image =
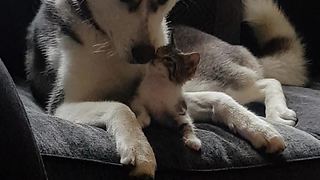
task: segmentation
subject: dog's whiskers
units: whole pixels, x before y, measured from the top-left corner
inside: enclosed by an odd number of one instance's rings
[[[107,54],[107,56],[113,56],[115,53],[113,49],[112,44],[111,45],[110,41],[104,41],[106,42],[94,44],[92,47],[95,49],[97,49],[93,51],[94,54],[103,53]]]

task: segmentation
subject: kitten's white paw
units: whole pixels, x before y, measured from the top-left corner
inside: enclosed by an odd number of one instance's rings
[[[238,129],[238,132],[245,138],[250,141],[251,144],[257,149],[262,149],[267,153],[273,154],[278,153],[280,153],[284,151],[286,147],[285,142],[283,138],[277,131],[277,130],[272,127],[272,125],[264,121],[259,119],[259,122],[258,120],[256,121],[248,127],[245,127],[241,129]]]
[[[266,115],[266,120],[270,122],[273,122],[282,124],[292,126],[296,125],[298,119],[297,118],[296,114],[293,110],[286,108],[273,108],[269,110]]]
[[[184,144],[188,147],[193,150],[198,151],[201,149],[201,140],[195,136],[190,136],[192,137],[190,137],[185,138],[184,136]]]
[[[134,166],[133,170],[130,172],[130,176],[139,177],[143,177],[149,179],[154,179],[156,167],[156,160],[153,151],[151,147],[148,143],[138,143],[134,144],[120,145],[118,149],[120,154],[121,160],[120,159],[121,164]]]

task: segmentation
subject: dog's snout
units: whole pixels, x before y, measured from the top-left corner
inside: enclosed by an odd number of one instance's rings
[[[131,63],[138,64],[143,64],[147,63],[152,60],[155,56],[155,49],[152,45],[144,44],[141,44],[134,46],[132,49],[133,62]]]

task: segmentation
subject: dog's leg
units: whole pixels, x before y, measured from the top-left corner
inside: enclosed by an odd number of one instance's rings
[[[257,85],[259,89],[263,92],[265,96],[264,101],[266,108],[266,117],[267,121],[274,122],[275,122],[288,125],[293,126],[296,124],[297,120],[296,113],[292,110],[288,108],[286,103],[286,99],[284,95],[282,87],[279,81],[275,79],[261,79],[256,82]]]
[[[239,90],[228,90],[225,92],[231,96],[241,104],[245,104],[251,102],[261,102],[265,104],[266,108],[266,120],[270,122],[274,122],[288,125],[293,126],[297,123],[296,113],[294,111],[288,108],[286,103],[286,99],[283,92],[282,87],[279,81],[275,79],[260,79],[262,80],[257,80],[254,84],[246,88]]]
[[[133,111],[136,115],[137,116],[137,120],[142,128],[148,127],[149,126],[151,122],[151,118],[148,113],[146,109],[142,104],[139,99],[135,99],[132,101],[130,106]]]
[[[212,120],[216,123],[220,123],[228,127],[236,133],[240,134],[243,138],[247,139],[255,148],[265,148],[266,153],[277,153],[282,152],[285,148],[285,143],[283,138],[272,125],[265,121],[259,118],[253,113],[249,111],[229,96],[224,93],[218,92],[185,92],[185,97],[188,107],[188,111],[191,117],[195,120],[206,120],[202,118],[204,118],[213,115]]]
[[[85,102],[81,103],[66,103],[61,105],[57,110],[55,114],[58,117],[78,123],[87,124],[100,127],[106,127],[107,131],[114,135],[116,142],[117,150],[120,155],[122,164],[130,165],[134,165],[135,167],[131,173],[132,176],[144,176],[153,178],[155,174],[156,164],[154,153],[137,120],[135,114],[131,111],[129,107],[123,104],[115,102]]]

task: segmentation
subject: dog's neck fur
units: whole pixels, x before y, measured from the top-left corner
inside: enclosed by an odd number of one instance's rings
[[[176,1],[172,0],[168,1],[166,5],[160,6],[156,12],[152,12],[146,4],[150,1],[142,0],[138,9],[134,12],[129,12],[125,4],[117,1],[95,0],[87,1],[88,5],[92,10],[92,14],[97,23],[106,34],[100,32],[95,30],[81,21],[75,23],[76,29],[83,41],[82,47],[77,48],[74,42],[68,40],[62,41],[63,50],[69,50],[64,53],[66,58],[62,60],[60,68],[61,72],[66,70],[69,72],[62,72],[63,77],[59,77],[63,80],[66,101],[102,100],[107,99],[122,101],[120,97],[128,98],[131,93],[126,89],[135,89],[130,84],[141,75],[144,68],[139,65],[130,64],[132,58],[131,49],[136,45],[142,43],[149,43],[155,47],[166,45],[168,42],[165,16],[174,5]],[[117,97],[112,96],[117,93]],[[104,48],[111,48],[105,50]]]

